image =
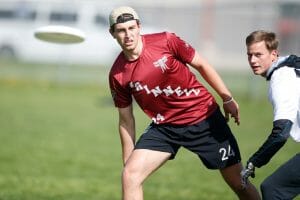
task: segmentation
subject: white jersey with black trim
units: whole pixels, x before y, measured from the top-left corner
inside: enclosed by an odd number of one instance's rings
[[[300,142],[300,77],[297,77],[296,73],[294,68],[289,67],[285,66],[287,67],[282,67],[274,71],[273,75],[271,77],[269,84],[269,91],[268,95],[269,99],[273,106],[274,121],[281,119],[287,119],[292,121],[293,123],[290,133],[290,135],[296,142]],[[272,65],[268,72],[269,74],[273,68],[277,66],[284,61],[288,57],[279,57],[278,61]]]

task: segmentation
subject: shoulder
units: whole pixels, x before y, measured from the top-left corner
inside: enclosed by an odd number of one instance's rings
[[[115,60],[110,70],[109,75],[110,76],[114,76],[114,75],[119,73],[123,71],[125,67],[127,62],[125,58],[124,59],[124,54],[121,52]]]
[[[170,33],[165,31],[165,32],[152,33],[144,34],[143,33],[143,37],[147,39],[156,38],[161,38],[168,37],[168,35],[172,34]]]
[[[296,78],[296,74],[295,73],[294,68],[288,67],[289,66],[285,66],[280,68],[275,71],[274,72],[271,78],[271,81],[282,81],[286,80],[288,81],[292,79]]]
[[[175,33],[167,32],[158,32],[160,33],[144,34],[143,37],[145,41],[145,42],[149,43],[154,42],[161,42],[165,40],[166,41],[177,37]]]
[[[291,92],[295,92],[293,91],[297,90],[297,85],[299,85],[299,80],[296,75],[294,69],[289,67],[282,67],[273,72],[273,74],[270,81],[270,89],[274,92],[271,92],[280,96],[288,96],[283,94],[286,94]]]

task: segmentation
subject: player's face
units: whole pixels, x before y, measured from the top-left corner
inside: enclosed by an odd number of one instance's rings
[[[266,76],[267,71],[271,66],[273,62],[277,60],[277,51],[275,50],[270,51],[267,49],[264,41],[262,41],[260,42],[254,43],[248,46],[247,49],[248,61],[251,68],[254,73],[254,74],[264,76]]]
[[[136,20],[131,20],[124,23],[115,24],[114,31],[112,34],[119,44],[124,51],[133,51],[136,49],[140,35],[140,26],[137,22]]]

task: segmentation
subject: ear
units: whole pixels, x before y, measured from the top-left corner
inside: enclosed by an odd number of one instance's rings
[[[272,50],[271,53],[272,57],[272,61],[276,60],[278,57],[278,50]]]
[[[109,31],[112,37],[115,38],[114,33],[114,32],[111,27],[110,29],[109,27]]]

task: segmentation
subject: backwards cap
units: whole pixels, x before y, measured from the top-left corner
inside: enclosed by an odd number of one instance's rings
[[[123,23],[127,21],[134,20],[139,20],[139,16],[138,15],[133,8],[126,6],[121,6],[123,7],[119,7],[112,10],[109,16],[109,22],[110,26],[114,26],[112,25],[119,23]]]

